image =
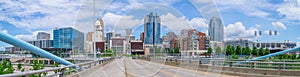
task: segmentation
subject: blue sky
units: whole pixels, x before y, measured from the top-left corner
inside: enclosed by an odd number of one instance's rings
[[[96,14],[97,18],[101,17],[104,21],[105,27],[105,32],[112,31],[119,33],[124,33],[126,28],[133,28],[133,33],[138,39],[140,31],[143,31],[143,18],[150,12],[157,12],[161,17],[163,25],[163,34],[173,30],[178,35],[181,29],[189,29],[193,28],[205,33],[207,32],[207,26],[209,22],[209,18],[212,16],[220,16],[224,24],[225,30],[225,36],[226,40],[241,38],[246,38],[253,40],[261,39],[263,41],[272,41],[283,42],[284,40],[288,40],[296,42],[300,41],[300,18],[300,6],[298,5],[300,1],[294,0],[225,0],[227,1],[219,0],[147,0],[140,1],[142,0],[96,0]],[[87,1],[83,0],[39,0],[35,1],[11,0],[0,1],[0,31],[7,33],[24,40],[35,40],[35,35],[39,32],[47,32],[52,34],[52,30],[58,27],[67,27],[71,26],[84,32],[92,31],[93,19],[93,5],[92,0]],[[279,35],[277,36],[270,36],[264,33],[270,30],[273,31],[278,31]],[[258,31],[256,30],[262,31],[263,35],[259,37],[254,37],[254,31]],[[0,43],[0,50],[3,50],[3,47],[8,46],[8,44]]]

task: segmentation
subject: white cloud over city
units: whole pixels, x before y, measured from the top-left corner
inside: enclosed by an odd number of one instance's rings
[[[49,1],[42,0],[38,1],[16,1],[7,0],[3,1],[0,1],[4,3],[2,7],[4,11],[0,13],[0,20],[4,20],[20,28],[29,29],[49,28],[53,28],[57,26],[72,26],[73,22],[75,19],[77,12],[78,11],[76,11],[82,2],[82,1],[79,0],[73,1],[53,0]],[[60,22],[63,21],[65,22]]]
[[[224,30],[226,39],[230,39],[241,38],[252,38],[256,37],[254,35],[254,31],[257,31],[257,29],[253,27],[252,27],[248,29],[244,26],[242,22],[235,22],[237,23],[230,24],[226,26]]]
[[[224,20],[225,37],[228,39],[241,38],[254,38],[254,30],[260,29],[263,31],[275,29],[281,31],[286,31],[291,29],[288,22],[300,21],[300,13],[299,0],[298,1],[298,6],[293,5],[292,2],[284,1],[278,4],[273,4],[265,0],[230,0],[222,1],[218,0],[214,1],[208,0],[191,0],[191,2],[200,2],[194,6],[202,6],[197,8],[202,16],[195,17],[189,16],[185,16],[178,11],[174,6],[176,2],[180,2],[180,0],[151,0],[143,1],[139,0],[117,1],[108,6],[112,0],[97,0],[95,1],[102,5],[96,5],[95,11],[96,9],[95,17],[104,19],[105,30],[114,30],[124,34],[125,29],[132,28],[143,25],[144,21],[142,18],[144,17],[150,12],[154,10],[159,10],[158,12],[160,15],[163,25],[167,27],[166,31],[174,31],[178,34],[183,29],[190,29],[195,28],[202,32],[207,33],[209,18],[211,14],[213,16],[218,15],[222,12],[228,12],[232,15],[241,13],[242,15],[236,16],[236,18],[229,19],[228,21]],[[25,40],[32,40],[36,39],[36,32],[46,30],[45,32],[52,34],[52,30],[56,27],[68,27],[73,26],[83,32],[92,31],[94,20],[93,15],[94,17],[93,0],[48,0],[28,1],[22,0],[18,1],[10,0],[3,0],[1,5],[0,20],[3,21],[8,22],[16,27],[16,28],[25,29],[27,34],[14,34],[15,37]],[[244,21],[238,20],[242,17],[255,18],[260,19],[264,19],[267,21],[263,22],[258,20]],[[9,33],[13,32],[6,28],[0,28],[0,32]],[[133,12],[143,10],[144,8],[143,15],[135,16],[136,13],[131,13]],[[225,18],[226,13],[224,13],[222,18]],[[211,8],[216,6],[219,8]],[[154,3],[153,7],[149,8]],[[184,8],[184,11],[189,10]],[[201,4],[208,4],[206,5],[199,5]],[[185,6],[177,4],[179,6]]]
[[[274,28],[277,29],[281,29],[286,30],[287,29],[285,25],[281,22],[273,22],[271,23]]]
[[[172,14],[172,13],[168,13],[165,15],[160,16],[162,23],[162,25],[166,26],[168,29],[177,33],[178,33],[183,29],[199,29],[199,28],[203,29],[203,33],[208,28],[208,24],[206,23],[206,19],[202,18],[192,18],[191,20],[185,19],[187,18],[183,16],[181,17],[177,17]],[[103,20],[106,28],[107,27],[108,27],[113,30],[118,31],[125,32],[125,29],[133,28],[139,26],[143,26],[144,22],[144,20],[142,19],[135,19],[134,16],[120,15],[108,12],[104,15]]]
[[[227,0],[225,1],[215,1],[220,7],[218,8],[222,11],[230,11],[235,10],[249,16],[259,17],[261,18],[265,18],[271,14],[263,10],[260,9],[265,8],[270,8],[268,9],[273,10],[271,9],[278,6],[272,5],[266,1],[264,0]]]
[[[292,6],[283,6],[279,8],[276,10],[280,13],[278,14],[284,17],[288,20],[299,20],[300,22],[300,12],[299,14],[300,10],[300,7]]]
[[[21,34],[14,36],[17,38],[21,39],[25,41],[32,41],[36,40],[37,37],[36,37],[39,32],[44,32],[48,33],[52,35],[53,34],[51,30],[51,32],[47,31],[49,32],[43,31],[35,31],[31,34]]]

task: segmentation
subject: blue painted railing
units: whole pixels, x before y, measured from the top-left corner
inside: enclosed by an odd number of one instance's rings
[[[50,53],[46,51],[35,46],[24,41],[16,38],[8,34],[6,34],[0,31],[0,40],[7,43],[21,48],[25,50],[29,51],[42,57],[44,57],[52,60],[65,65],[71,65],[74,64],[64,59]]]

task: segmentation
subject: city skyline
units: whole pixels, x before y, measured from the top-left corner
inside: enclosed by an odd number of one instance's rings
[[[300,76],[300,56],[300,15],[300,0],[192,0],[47,0],[37,0],[33,1],[21,0],[0,0],[0,70],[0,77],[9,77],[13,76],[20,77],[39,77],[43,76],[50,77],[66,77],[70,76],[93,77],[139,77],[143,76],[152,77],[193,77],[198,76],[221,77],[268,76]]]
[[[299,18],[296,11],[300,9],[297,2],[289,1],[271,1],[267,0],[254,3],[245,0],[234,3],[234,1],[222,2],[216,1],[216,5],[221,15],[221,18],[224,24],[225,39],[246,38],[254,40],[260,39],[264,41],[268,40],[281,41],[288,40],[298,42],[300,38],[300,35],[297,35],[299,26]],[[78,21],[80,18],[80,16],[76,18],[76,14],[83,14],[81,10],[85,10],[79,5],[85,5],[89,2],[85,1],[57,2],[54,1],[53,5],[46,4],[42,1],[38,3],[25,2],[17,1],[11,1],[23,7],[18,8],[13,6],[10,1],[1,1],[0,5],[6,8],[1,10],[0,29],[2,31],[24,40],[32,40],[36,38],[35,36],[37,32],[43,32],[52,33],[52,30],[56,27],[63,27],[72,26],[76,28],[81,28],[74,25],[74,21]],[[198,13],[197,8],[194,8],[188,1],[179,1],[159,2],[159,9],[147,9],[149,10],[134,9],[133,7],[145,8],[144,6],[151,5],[145,2],[133,1],[115,1],[101,14],[99,11],[97,17],[102,17],[105,24],[105,33],[114,29],[114,31],[120,30],[117,27],[125,27],[134,28],[134,31],[139,31],[137,25],[141,25],[143,17],[151,11],[158,12],[159,16],[162,18],[163,26],[169,27],[170,26],[175,26],[170,29],[166,28],[162,34],[164,34],[170,31],[178,31],[177,25],[191,25],[186,28],[195,28],[202,32],[207,33],[207,31],[209,20],[204,17]],[[55,6],[66,2],[67,6],[58,6],[62,8],[73,7],[68,9],[71,11],[59,10]],[[268,30],[277,30],[279,35],[277,36],[267,36]],[[259,38],[254,38],[254,31],[256,30],[263,31],[263,35]],[[174,7],[172,8],[182,13],[174,12],[174,10],[169,10],[165,11],[163,10],[170,7]],[[111,23],[114,21],[119,19],[122,20],[128,20],[125,22]],[[35,8],[26,7],[26,5],[36,5],[41,4]],[[184,21],[187,23],[180,24],[174,23],[174,21]],[[128,6],[123,10],[115,10],[123,7],[119,6]],[[58,12],[50,12],[44,10],[58,10]],[[8,45],[6,44],[0,43],[0,47],[4,47]],[[117,7],[112,7],[117,4],[122,4]],[[47,9],[41,9],[41,7],[50,7]],[[138,38],[139,32],[134,35]],[[19,9],[25,9],[23,13]],[[104,4],[110,2],[101,2]],[[134,6],[136,4],[140,4],[142,5]],[[129,11],[130,12],[122,13],[125,11]],[[183,8],[191,8],[189,9],[181,9]],[[12,14],[4,14],[7,12]],[[64,18],[64,22],[60,21]],[[46,23],[39,23],[43,21]],[[130,24],[124,24],[126,23],[132,23]],[[177,34],[179,32],[174,32]],[[53,35],[51,33],[51,38]],[[231,13],[235,13],[234,15]],[[31,20],[27,20],[30,18]],[[241,7],[243,8],[236,8]],[[46,24],[51,23],[53,24]]]

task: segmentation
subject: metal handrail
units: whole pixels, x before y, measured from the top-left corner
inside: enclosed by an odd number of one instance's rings
[[[35,74],[39,74],[45,72],[53,71],[58,70],[64,70],[59,73],[55,75],[63,75],[63,71],[64,73],[65,71],[64,69],[68,68],[77,67],[79,66],[79,68],[76,69],[78,70],[80,69],[80,66],[91,64],[95,64],[96,63],[101,64],[97,62],[104,61],[108,61],[113,59],[111,58],[105,58],[107,59],[102,59],[94,61],[86,62],[84,63],[74,64],[66,66],[51,68],[40,70],[36,70],[23,72],[17,73],[8,74],[0,75],[0,77],[11,77],[24,76],[29,77],[29,75]],[[53,76],[55,76],[54,74]]]

